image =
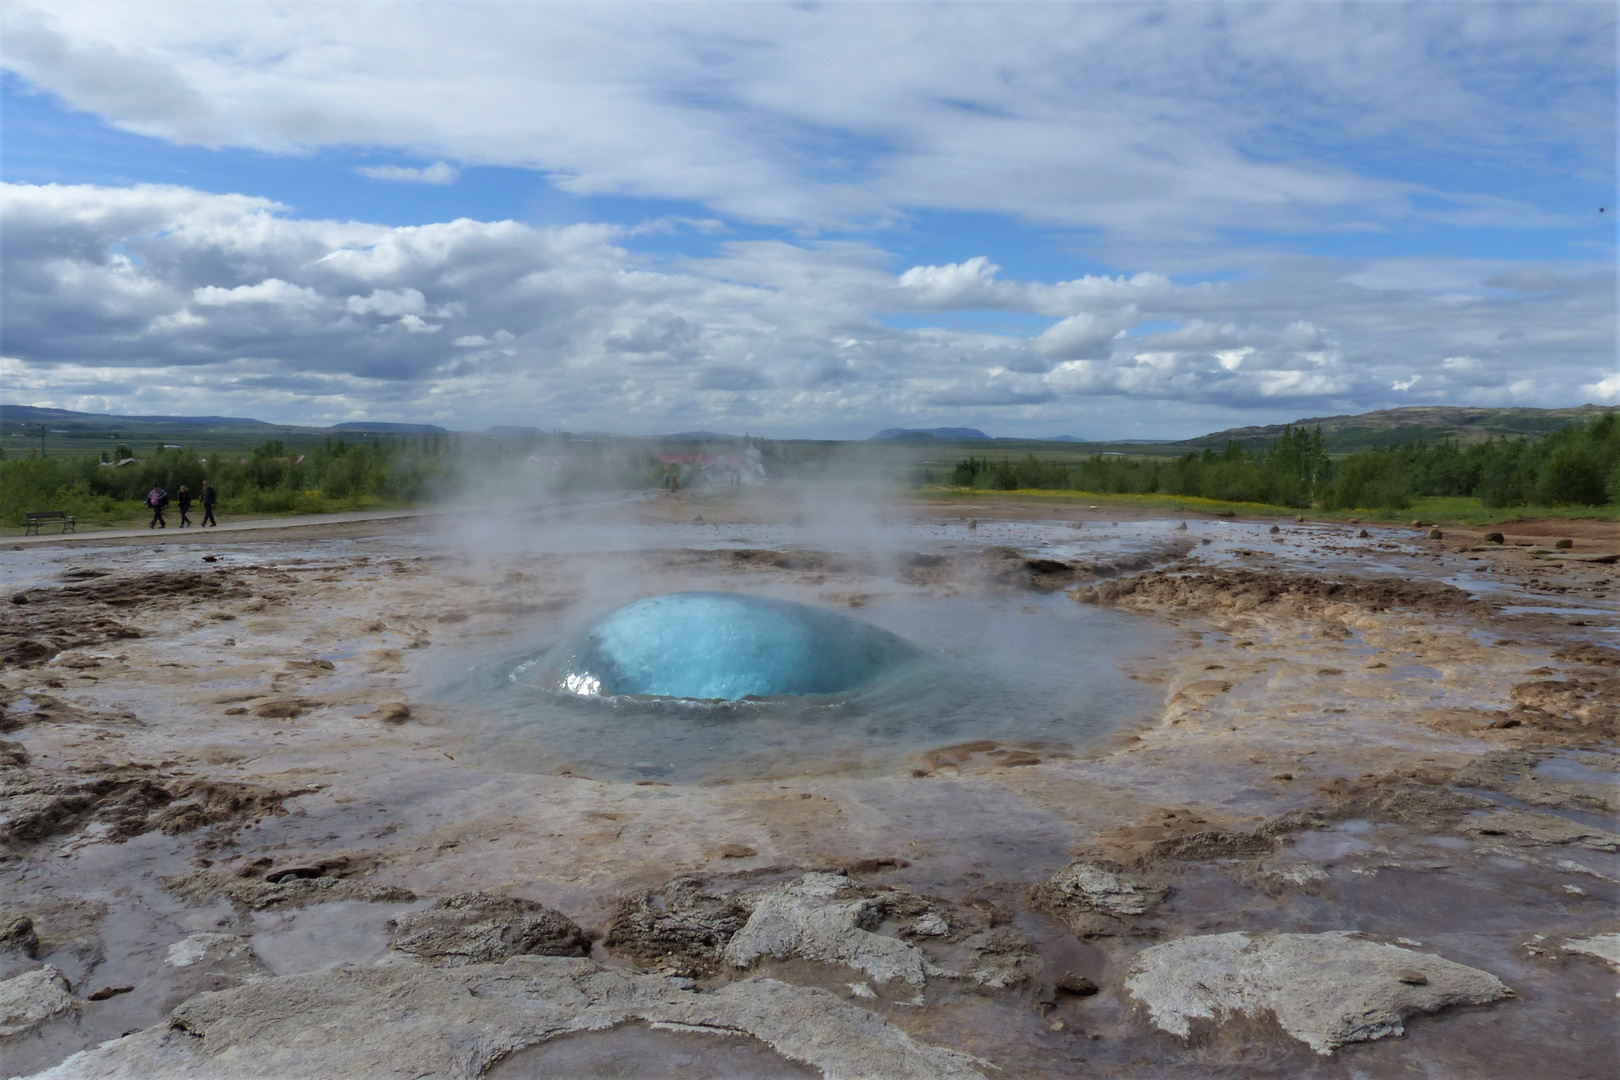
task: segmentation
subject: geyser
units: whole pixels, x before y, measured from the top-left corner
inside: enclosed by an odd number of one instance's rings
[[[581,695],[623,695],[711,700],[838,694],[859,688],[921,654],[897,635],[860,621],[804,604],[743,594],[715,592],[687,592],[650,597],[627,604],[579,628],[550,649],[542,659],[538,682],[544,687]]]

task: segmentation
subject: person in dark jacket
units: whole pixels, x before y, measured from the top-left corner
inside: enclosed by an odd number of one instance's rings
[[[205,478],[200,491],[200,501],[205,513],[199,526],[204,527],[211,525],[217,527],[217,522],[214,517],[214,507],[217,500],[217,492]]]
[[[163,509],[167,506],[169,501],[166,491],[159,486],[155,486],[149,493],[146,500],[147,507],[151,509],[153,516],[148,528],[166,527],[166,522],[163,517]]]
[[[179,527],[186,527],[190,525],[188,514],[193,498],[187,486],[182,485],[177,493],[176,500],[180,514]]]

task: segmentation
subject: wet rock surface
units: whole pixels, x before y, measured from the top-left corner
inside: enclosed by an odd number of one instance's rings
[[[246,874],[210,869],[199,869],[164,880],[165,890],[196,903],[204,903],[223,899],[251,910],[268,910],[327,902],[354,901],[374,903],[407,902],[416,898],[412,891],[397,886],[333,876],[291,877],[271,882],[251,873]]]
[[[1192,1036],[1194,1022],[1222,1023],[1238,1013],[1253,1019],[1273,1017],[1286,1033],[1325,1055],[1346,1044],[1402,1034],[1406,1017],[1461,1004],[1480,1005],[1511,996],[1511,991],[1494,975],[1431,955],[1369,941],[1344,932],[1312,935],[1233,933],[1184,939],[1150,948],[1136,958],[1125,985],[1130,995],[1143,1005],[1157,1027],[1184,1038]]]
[[[1482,551],[1450,527],[1443,545],[1391,529],[1212,521],[1112,523],[1118,511],[1045,506],[1015,521],[982,504],[862,551],[672,497],[681,523],[637,549],[558,529],[565,550],[500,549],[472,557],[436,537],[350,537],[220,546],[205,571],[141,545],[73,560],[7,562],[22,650],[0,669],[0,829],[20,829],[0,853],[0,980],[32,975],[71,1001],[0,1044],[0,1075],[127,1076],[527,1075],[686,1055],[698,1076],[732,1048],[765,1075],[1226,1076],[1326,1080],[1437,1076],[1612,1075],[1615,873],[1614,655],[1600,622],[1620,584],[1615,565],[1580,561],[1595,541],[1580,531],[1573,555],[1509,543]],[[1120,662],[1149,702],[1140,719],[1101,743],[1005,730],[952,731],[874,769],[857,730],[764,769],[606,779],[566,759],[534,771],[468,753],[477,707],[446,698],[442,679],[488,651],[534,654],[573,624],[638,596],[689,589],[755,590],[874,617],[900,596],[930,618],[964,619],[995,607],[1011,635],[1047,635],[1052,607],[1166,634]],[[1102,579],[1108,613],[1043,592]],[[596,937],[595,959],[522,955],[537,948],[583,951]],[[1466,1005],[1495,979],[1517,996]]]

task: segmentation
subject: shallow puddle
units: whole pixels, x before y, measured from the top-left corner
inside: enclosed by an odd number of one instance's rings
[[[604,1031],[565,1036],[509,1056],[483,1075],[490,1080],[536,1080],[558,1078],[624,1078],[657,1077],[673,1080],[805,1080],[822,1076],[818,1070],[783,1057],[763,1042],[746,1036],[693,1034],[630,1024]]]

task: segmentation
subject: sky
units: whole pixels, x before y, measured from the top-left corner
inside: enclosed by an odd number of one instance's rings
[[[1616,282],[1617,6],[1605,3],[656,3],[109,2],[6,0],[0,12],[0,394],[5,402],[125,414],[238,415],[294,424],[411,420],[471,431],[498,424],[642,434],[702,429],[776,437],[860,438],[886,427],[972,426],[1005,437],[1180,438],[1234,426],[1412,405],[1555,406],[1620,402]]]

